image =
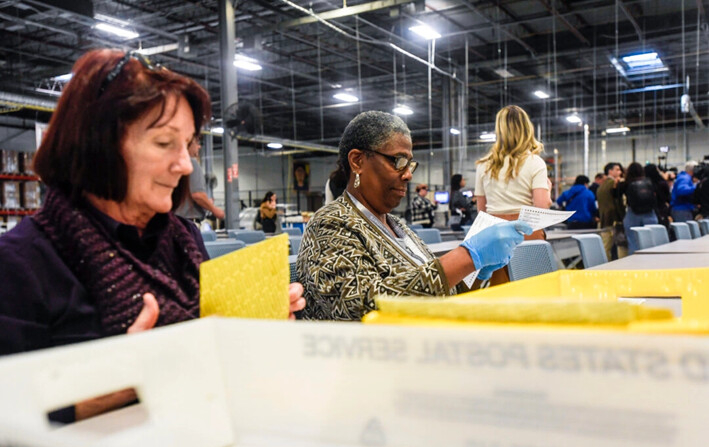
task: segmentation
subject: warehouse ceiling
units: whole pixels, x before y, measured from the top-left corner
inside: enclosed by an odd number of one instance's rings
[[[413,132],[416,148],[448,147],[479,142],[481,133],[494,130],[494,115],[503,105],[516,104],[526,109],[546,140],[581,133],[582,126],[565,119],[575,113],[594,136],[612,127],[628,126],[631,134],[656,133],[678,128],[693,131],[709,124],[709,28],[704,0],[429,0],[331,1],[313,0],[247,0],[234,2],[238,55],[253,58],[262,69],[255,71],[237,70],[239,104],[251,103],[263,118],[253,133],[335,147],[346,124],[359,110],[388,110],[407,105],[414,113],[405,117]],[[84,52],[97,46],[148,50],[153,60],[198,80],[211,93],[216,118],[220,119],[220,38],[218,0],[9,0],[0,2],[0,98],[26,105],[24,109],[4,108],[4,116],[47,119],[46,107],[54,102],[63,85],[53,77],[69,73],[73,62]],[[136,33],[138,37],[118,37],[95,27],[106,20],[98,14],[125,21],[117,26]],[[425,23],[441,36],[427,41],[409,29]],[[347,103],[333,97],[340,92],[357,97],[359,102]],[[535,90],[550,95],[545,100],[534,95]],[[450,127],[462,131],[462,135],[450,134]]]

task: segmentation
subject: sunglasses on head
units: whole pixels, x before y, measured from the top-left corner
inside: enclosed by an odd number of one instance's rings
[[[419,163],[413,159],[409,159],[402,155],[393,156],[382,153],[376,150],[370,149],[365,150],[372,152],[381,156],[389,160],[393,165],[396,170],[401,172],[408,168],[412,175],[417,168]]]
[[[148,58],[143,54],[135,50],[131,50],[125,54],[125,55],[108,74],[104,80],[99,91],[99,97],[105,91],[109,84],[117,78],[128,61],[132,59],[138,60],[144,68],[150,71],[158,70],[164,68],[158,64],[152,64]]]

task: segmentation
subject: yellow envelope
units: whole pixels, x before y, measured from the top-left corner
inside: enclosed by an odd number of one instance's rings
[[[290,277],[288,257],[289,251],[288,234],[283,234],[202,263],[200,267],[200,317],[214,315],[246,318],[287,319],[289,314],[289,303],[288,288]]]

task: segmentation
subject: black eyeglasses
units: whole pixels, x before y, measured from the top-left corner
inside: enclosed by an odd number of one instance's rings
[[[138,51],[133,50],[128,52],[124,56],[108,74],[104,80],[99,91],[99,96],[104,92],[109,84],[118,77],[124,67],[129,60],[134,59],[138,60],[145,69],[152,71],[164,68],[158,64],[152,64],[146,56]]]
[[[417,168],[419,163],[413,159],[409,159],[402,155],[393,156],[385,154],[376,150],[370,149],[365,149],[387,159],[391,162],[396,170],[401,172],[408,168],[412,174],[414,173]]]

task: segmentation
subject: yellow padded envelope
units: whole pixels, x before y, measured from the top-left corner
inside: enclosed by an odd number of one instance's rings
[[[290,277],[288,258],[289,250],[288,235],[283,234],[202,263],[200,267],[200,316],[204,317],[212,315],[247,318],[287,319],[289,314],[289,305],[288,288]]]

